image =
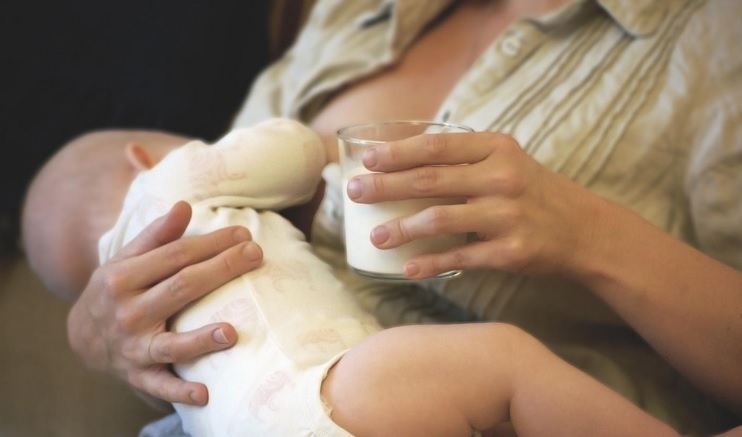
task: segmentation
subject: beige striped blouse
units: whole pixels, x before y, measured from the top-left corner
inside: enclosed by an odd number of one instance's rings
[[[581,0],[549,15],[519,20],[506,29],[464,76],[438,111],[437,119],[468,125],[478,130],[496,130],[512,134],[532,156],[550,168],[569,177],[602,196],[628,206],[667,232],[738,269],[742,269],[742,30],[742,3],[738,0]],[[572,282],[491,272],[471,272],[447,283],[394,287],[367,283],[342,272],[342,247],[327,256],[370,309],[388,324],[445,320],[501,320],[517,323],[557,349],[562,355],[677,427],[697,433],[710,429],[702,424],[719,420],[707,400],[686,383],[601,301]],[[290,116],[309,122],[332,93],[344,85],[394,62],[428,22],[453,0],[319,0],[294,48],[259,78],[234,123],[243,126],[275,115]],[[340,188],[333,168],[327,168],[328,190],[317,224],[317,241],[337,240],[342,218]]]

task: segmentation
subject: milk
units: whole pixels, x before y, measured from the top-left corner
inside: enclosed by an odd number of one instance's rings
[[[442,252],[465,242],[465,234],[444,234],[417,239],[394,249],[378,249],[371,243],[370,236],[372,229],[381,224],[400,217],[409,216],[435,205],[461,203],[461,199],[452,198],[442,199],[415,199],[383,202],[374,204],[360,204],[350,200],[345,189],[349,180],[343,178],[345,231],[345,238],[348,264],[359,273],[384,279],[404,279],[403,271],[405,262],[417,255]]]
[[[450,198],[444,199],[415,199],[383,202],[374,204],[361,204],[351,201],[347,195],[347,183],[355,175],[370,173],[362,164],[364,152],[371,147],[403,140],[420,135],[474,132],[470,127],[441,122],[406,120],[392,120],[366,123],[342,128],[337,133],[343,184],[346,254],[347,262],[357,273],[378,279],[397,281],[407,280],[403,273],[404,266],[410,259],[419,255],[442,252],[466,242],[466,234],[444,234],[417,239],[394,249],[377,249],[370,241],[371,231],[377,226],[392,220],[413,215],[435,205],[462,203],[463,199]],[[458,275],[459,271],[441,273],[437,278],[449,278]]]

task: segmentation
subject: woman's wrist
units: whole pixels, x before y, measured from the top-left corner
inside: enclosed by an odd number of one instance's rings
[[[641,258],[650,255],[645,249],[661,231],[628,208],[595,195],[588,198],[586,208],[584,208],[584,226],[581,230],[568,269],[567,275],[605,298],[605,294],[617,289],[626,293],[644,288],[640,285],[642,278],[642,264],[648,261]]]

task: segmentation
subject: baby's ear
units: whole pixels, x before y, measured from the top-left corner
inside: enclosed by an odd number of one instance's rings
[[[137,170],[143,171],[151,169],[155,164],[155,160],[150,151],[140,143],[128,143],[125,148],[125,152],[128,160]]]

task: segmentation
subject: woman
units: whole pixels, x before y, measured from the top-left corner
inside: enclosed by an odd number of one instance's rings
[[[735,47],[741,35],[735,20],[741,6],[737,1],[586,1],[568,2],[366,0],[357,2],[319,1],[293,50],[261,75],[235,122],[235,127],[278,115],[302,119],[326,139],[329,153],[336,153],[334,131],[345,125],[379,119],[440,119],[468,125],[478,131],[462,139],[433,144],[404,143],[394,153],[381,146],[367,157],[368,168],[391,173],[356,179],[347,189],[352,200],[363,202],[430,196],[466,196],[467,205],[433,210],[378,227],[370,237],[380,247],[392,247],[429,233],[471,231],[479,238],[453,253],[411,260],[406,273],[416,279],[455,267],[467,270],[460,279],[441,284],[386,287],[365,283],[343,272],[338,220],[341,188],[330,165],[326,171],[328,186],[313,236],[361,300],[388,324],[435,320],[497,319],[521,326],[570,361],[683,432],[713,432],[739,421],[729,411],[742,415],[742,293],[740,235],[742,173],[735,166],[742,156],[740,54]],[[120,376],[142,392],[171,401],[201,404],[206,400],[205,386],[179,380],[168,372],[168,364],[229,347],[236,341],[230,325],[216,323],[187,334],[165,334],[165,320],[189,302],[258,264],[240,251],[248,243],[224,230],[205,237],[178,240],[190,217],[178,209],[156,223],[112,261],[65,284],[75,300],[68,322],[70,342],[88,365]],[[81,139],[87,141],[122,141],[102,133]],[[425,165],[463,163],[470,165],[442,168]]]

